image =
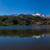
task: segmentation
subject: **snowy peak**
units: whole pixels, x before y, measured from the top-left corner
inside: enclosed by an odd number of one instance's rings
[[[41,14],[39,13],[35,13],[37,12],[33,13],[33,16],[41,16]]]
[[[38,13],[34,12],[36,13],[33,13],[33,17],[34,16],[44,17],[45,19],[46,15]]]

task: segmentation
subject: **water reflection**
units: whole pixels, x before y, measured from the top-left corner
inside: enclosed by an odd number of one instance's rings
[[[7,29],[3,30],[5,29],[1,30],[0,31],[0,36],[4,36],[17,37],[22,37],[20,38],[26,37],[30,37],[37,38],[41,38],[46,36],[50,36],[50,29],[26,29],[22,30],[24,29],[20,30],[15,30],[17,29],[9,30],[5,30]]]
[[[22,29],[18,30],[14,29],[13,30],[9,29],[10,30],[3,29],[1,30],[0,31],[0,50],[50,50],[50,29],[24,29],[20,30]]]

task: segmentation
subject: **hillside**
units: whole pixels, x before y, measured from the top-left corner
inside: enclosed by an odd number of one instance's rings
[[[22,14],[18,15],[10,15],[0,16],[0,26],[28,26],[41,25],[50,25],[50,19],[45,18],[37,16],[29,15],[30,14],[24,15],[25,14]]]

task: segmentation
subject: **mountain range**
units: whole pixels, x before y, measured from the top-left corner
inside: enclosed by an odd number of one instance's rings
[[[39,16],[38,17],[50,19],[50,15],[46,15],[34,12],[31,16],[35,16],[33,17],[37,16],[35,17]],[[12,16],[17,16],[15,17],[19,16],[16,14],[12,14]],[[22,15],[29,15],[30,17],[30,14],[23,14],[19,17],[22,17]]]
[[[40,25],[47,25],[48,26],[49,25],[50,27],[50,15],[46,15],[38,13],[33,13],[32,15],[28,14],[24,14],[16,15],[18,14],[6,15],[0,16],[0,26],[13,26],[11,25],[15,26],[13,25],[18,26],[27,26]]]

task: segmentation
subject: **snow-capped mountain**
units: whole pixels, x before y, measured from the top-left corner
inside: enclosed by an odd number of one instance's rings
[[[41,14],[39,13],[35,13],[37,12],[33,13],[33,16],[41,16]]]
[[[38,13],[35,12],[34,14],[33,12],[33,16],[37,16],[46,18],[46,15]]]

